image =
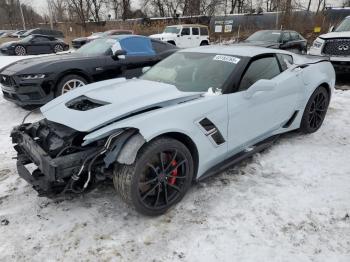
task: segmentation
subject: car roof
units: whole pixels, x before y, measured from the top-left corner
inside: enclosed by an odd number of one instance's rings
[[[178,25],[171,25],[166,27],[180,27],[178,26],[187,27],[209,27],[205,25],[195,24],[180,24]]]
[[[107,36],[106,38],[116,39],[120,40],[128,38],[148,38],[150,37],[139,35],[133,35],[127,34],[123,35],[123,34],[121,35],[117,35]]]
[[[208,46],[204,46],[193,48],[185,49],[178,52],[188,52],[207,53],[211,53],[223,55],[232,55],[236,56],[253,57],[258,55],[276,53],[281,53],[290,54],[290,52],[284,51],[283,50],[267,48],[263,47],[251,46],[235,44],[236,45],[227,46],[223,46],[219,45],[215,46],[216,45]]]
[[[32,36],[37,36],[49,38],[53,38],[51,39],[56,38],[54,36],[41,34],[32,34]]]

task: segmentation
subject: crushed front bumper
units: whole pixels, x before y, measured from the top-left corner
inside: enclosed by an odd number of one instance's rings
[[[72,175],[78,171],[82,164],[85,158],[97,151],[96,148],[90,148],[86,150],[59,157],[53,158],[29,135],[25,131],[26,125],[22,125],[13,129],[11,133],[12,141],[15,145],[14,147],[18,154],[17,157],[17,168],[19,176],[24,179],[33,186],[34,189],[38,192],[40,196],[45,196],[56,195],[62,191]],[[37,168],[32,173],[26,166],[33,163]]]

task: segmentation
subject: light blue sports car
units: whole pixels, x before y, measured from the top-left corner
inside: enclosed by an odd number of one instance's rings
[[[57,98],[41,108],[45,119],[34,123],[26,123],[14,128],[11,135],[18,154],[17,166],[19,175],[33,185],[40,195],[51,196],[67,193],[82,193],[105,181],[113,179],[115,188],[122,198],[139,212],[148,215],[160,215],[181,200],[193,182],[222,171],[229,166],[267,147],[282,133],[297,129],[304,133],[312,133],[319,129],[325,117],[335,83],[335,72],[330,62],[326,58],[302,56],[279,50],[245,46],[210,46],[179,51],[151,68],[144,68],[144,75],[138,79],[127,80],[120,78],[92,84],[79,88]],[[38,168],[33,172],[29,172],[26,165],[34,163]]]

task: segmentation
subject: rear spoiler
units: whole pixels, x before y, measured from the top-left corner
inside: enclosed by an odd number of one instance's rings
[[[294,64],[292,64],[288,67],[292,70],[294,70],[298,68],[301,69],[308,67],[309,65],[316,64],[324,62],[330,62],[330,58],[327,56],[322,56],[308,55],[307,55],[300,56],[301,60]]]

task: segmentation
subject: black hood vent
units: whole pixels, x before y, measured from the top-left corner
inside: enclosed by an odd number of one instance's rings
[[[106,102],[105,102],[92,99],[85,96],[80,96],[66,103],[66,106],[70,109],[80,111],[86,111],[94,109],[108,104],[110,103]]]

